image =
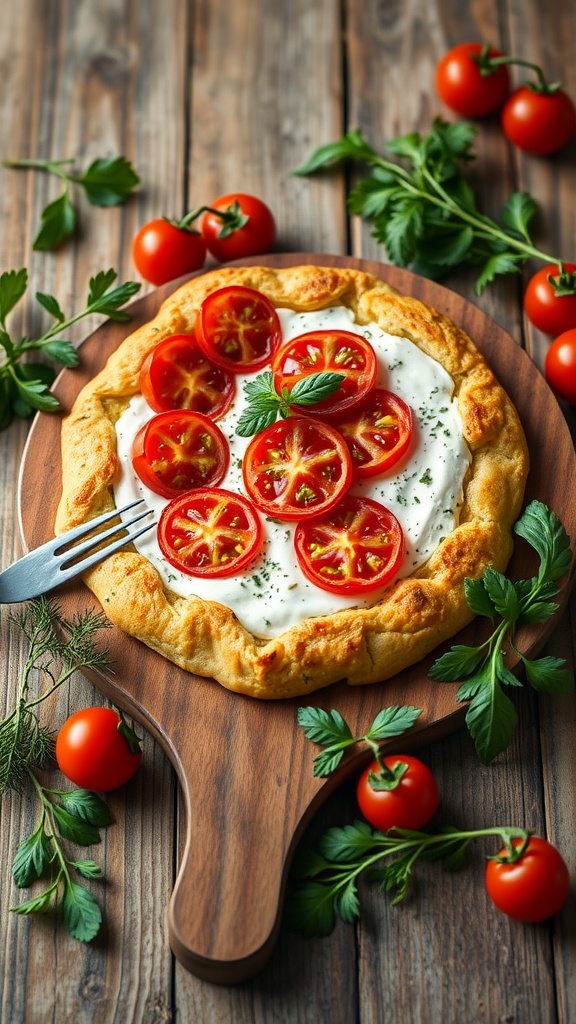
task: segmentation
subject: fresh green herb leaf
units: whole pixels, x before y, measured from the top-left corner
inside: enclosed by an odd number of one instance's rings
[[[0,342],[7,356],[0,366],[0,429],[7,427],[15,415],[28,417],[36,410],[50,412],[61,408],[59,403],[49,390],[55,378],[55,370],[47,364],[25,361],[29,352],[41,351],[61,365],[71,367],[78,366],[79,358],[73,344],[55,335],[88,315],[98,313],[122,322],[129,319],[129,314],[119,309],[140,289],[140,283],[130,282],[112,288],[116,275],[114,270],[103,271],[91,279],[87,305],[81,312],[66,318],[55,296],[40,292],[36,293],[37,302],[57,321],[38,339],[24,337],[19,340],[12,339],[5,326],[5,318],[24,294],[27,286],[27,271],[23,269],[4,273],[0,277]]]
[[[42,820],[38,828],[22,842],[14,858],[12,866],[12,872],[15,883],[19,888],[28,887],[35,881],[40,878],[51,862],[52,854],[51,844],[46,834]]]
[[[64,192],[45,207],[41,215],[41,223],[33,245],[34,250],[52,250],[57,248],[76,231],[78,220],[77,213],[70,196],[73,185],[77,184],[82,188],[88,201],[97,207],[107,207],[123,203],[139,183],[139,177],[125,156],[95,159],[83,173],[74,172],[70,166],[75,161],[68,159],[53,161],[35,160],[5,161],[4,166],[19,169],[36,170],[54,175],[64,182]]]
[[[124,156],[114,158],[96,159],[82,175],[74,176],[73,180],[82,186],[89,201],[93,206],[108,207],[124,203],[133,190],[138,186],[140,180],[129,161]]]
[[[410,706],[394,706],[381,710],[366,733],[358,737],[354,737],[348,725],[338,711],[333,708],[330,712],[312,706],[298,708],[297,721],[309,740],[325,748],[313,761],[313,776],[318,777],[327,776],[338,767],[346,749],[361,742],[365,742],[371,749],[375,757],[379,758],[379,742],[402,734],[413,725],[421,713],[421,709]]]
[[[67,791],[59,791],[57,795],[66,811],[75,818],[94,827],[105,827],[112,823],[112,818],[107,804],[96,794],[84,789],[74,789]]]
[[[279,415],[285,418],[289,415],[291,405],[311,406],[318,403],[336,392],[344,378],[343,374],[332,372],[321,372],[308,375],[297,381],[291,391],[283,391],[282,396],[275,390],[272,372],[266,371],[244,384],[244,392],[249,402],[240,417],[235,432],[238,436],[249,437],[272,425]]]
[[[87,859],[89,860],[78,860],[70,862],[70,866],[76,869],[82,877],[96,879],[102,879],[104,876],[101,868],[95,861]]]
[[[40,292],[36,292],[36,299],[43,308],[52,316],[61,323],[65,320],[65,316],[56,298],[52,295]]]
[[[91,941],[98,933],[102,919],[101,911],[93,895],[83,886],[71,881],[65,881],[61,910],[65,925],[72,937],[80,941],[87,942]]]
[[[465,263],[482,266],[476,285],[479,294],[496,276],[518,271],[527,259],[534,257],[548,263],[560,262],[534,246],[529,233],[529,225],[536,210],[536,202],[527,192],[513,192],[504,208],[499,223],[480,213],[472,186],[463,176],[463,167],[473,159],[472,149],[476,127],[465,121],[448,122],[436,117],[428,135],[411,132],[388,142],[387,150],[402,163],[396,163],[378,154],[365,140],[359,131],[350,132],[340,140],[318,148],[295,174],[310,174],[349,160],[361,161],[369,166],[369,175],[356,181],[347,199],[350,211],[373,222],[374,237],[384,245],[392,262],[425,270],[435,277],[442,271]]]
[[[0,276],[0,323],[5,324],[5,320],[8,315],[25,293],[27,288],[28,278],[26,267],[17,271],[13,270],[4,272]]]
[[[544,621],[556,612],[557,604],[552,600],[558,593],[557,581],[569,571],[572,557],[568,535],[555,513],[542,502],[535,500],[530,502],[514,527],[514,531],[534,548],[540,559],[538,576],[514,582],[488,566],[480,580],[465,580],[464,593],[473,612],[494,620],[496,614],[500,618],[488,639],[478,647],[456,645],[436,660],[429,670],[429,677],[437,681],[463,681],[457,692],[457,701],[469,701],[466,722],[480,757],[486,764],[507,748],[514,734],[518,716],[513,704],[503,691],[502,686],[522,686],[520,681],[505,662],[505,645],[507,641],[518,656],[524,668],[526,681],[537,690],[550,693],[568,693],[574,689],[574,676],[565,666],[565,660],[549,657],[531,660],[518,650],[515,634],[518,624]]]
[[[77,214],[66,189],[58,198],[47,205],[44,209],[41,216],[41,224],[33,243],[33,250],[38,251],[47,251],[56,249],[75,232],[77,221]]]
[[[412,889],[414,868],[418,859],[441,860],[450,871],[462,867],[468,846],[474,839],[492,837],[508,850],[511,861],[518,860],[530,835],[526,830],[510,826],[496,827],[463,832],[451,826],[441,826],[432,832],[422,832],[399,829],[384,833],[371,829],[366,823],[357,821],[345,827],[329,829],[319,840],[317,851],[306,847],[297,852],[291,873],[292,885],[286,901],[285,914],[287,926],[308,936],[324,936],[332,932],[337,916],[348,922],[354,922],[361,914],[357,885],[360,874],[366,870],[369,880],[378,882],[383,892],[391,893],[391,904],[396,904],[407,898]],[[513,846],[513,839],[521,839],[521,845]]]

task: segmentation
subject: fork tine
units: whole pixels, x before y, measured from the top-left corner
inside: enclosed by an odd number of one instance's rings
[[[51,551],[57,552],[61,547],[86,535],[91,533],[94,529],[127,512],[143,502],[145,498],[138,498],[119,509],[115,508],[104,513],[94,518],[82,523],[68,531],[64,534],[49,541],[36,550]]]
[[[119,550],[142,535],[156,525],[155,521],[151,521],[131,533],[129,532],[104,548],[95,551],[82,560],[71,565],[65,562],[58,568],[59,577],[57,582],[61,583],[77,576],[112,554]],[[107,531],[106,535],[113,534],[125,526],[119,524],[115,530]],[[131,522],[139,520],[147,513],[143,513]],[[74,550],[69,553],[74,555]]]
[[[49,541],[32,551],[0,573],[0,603],[16,603],[36,597],[52,589],[61,583],[78,575],[140,536],[155,525],[154,519],[134,531],[125,533],[108,546],[100,547],[83,560],[80,556],[86,551],[91,550],[119,532],[124,531],[152,513],[149,509],[138,513],[126,522],[119,522],[101,533],[94,532],[100,526],[143,503],[144,499],[139,498],[119,509],[113,509]],[[71,543],[90,534],[88,538],[74,547],[68,547]]]
[[[60,566],[62,570],[67,569],[70,564],[81,556],[96,546],[101,544],[109,538],[117,534],[120,529],[127,529],[138,522],[146,516],[151,514],[149,509],[145,509],[129,519],[113,525],[106,530],[99,533],[90,534],[80,544],[74,544],[68,551],[60,553],[58,547],[55,551],[55,555],[60,558]],[[64,535],[60,537],[61,542],[60,549],[65,547],[69,544],[70,540],[68,535]]]

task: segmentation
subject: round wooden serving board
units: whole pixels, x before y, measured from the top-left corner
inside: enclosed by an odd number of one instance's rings
[[[312,760],[317,751],[297,726],[296,711],[302,700],[263,702],[227,691],[213,681],[189,675],[113,627],[107,634],[115,674],[91,676],[101,691],[146,727],[162,746],[176,769],[183,791],[187,817],[187,840],[169,909],[169,928],[173,952],[186,968],[211,982],[232,983],[249,978],[262,968],[271,955],[278,932],[287,874],[297,841],[320,803],[348,774],[358,771],[369,755],[364,748],[350,754],[330,780],[313,779]],[[572,537],[576,532],[576,507],[571,490],[575,474],[575,452],[563,414],[538,369],[511,337],[477,307],[442,287],[398,268],[350,258],[307,254],[291,254],[244,261],[280,267],[304,264],[353,267],[376,274],[404,293],[413,295],[448,315],[474,339],[519,410],[532,458],[526,501],[536,497],[552,507]],[[326,709],[337,708],[357,735],[363,733],[381,708],[396,704],[413,704],[424,709],[416,727],[400,743],[405,750],[449,732],[462,723],[463,709],[455,700],[456,684],[435,684],[426,677],[433,656],[385,683],[353,688],[340,684],[311,695],[307,702]],[[33,424],[23,459],[19,491],[22,536],[27,551],[51,537],[59,494],[60,466],[60,415],[39,414]],[[131,331],[154,316],[161,301],[175,288],[172,284],[133,303],[130,324],[105,323],[82,344],[82,368],[61,373],[54,391],[68,411],[81,387],[101,369],[108,356]],[[59,592],[58,598],[65,615],[86,609],[94,598],[79,581]],[[554,619],[520,635],[520,648],[531,654],[542,645],[554,627]],[[535,566],[526,544],[519,542],[509,570],[513,579],[533,573]],[[458,642],[474,642],[483,624],[474,623],[459,635]]]

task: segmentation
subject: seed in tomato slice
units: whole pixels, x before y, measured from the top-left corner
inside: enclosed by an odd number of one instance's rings
[[[294,534],[294,544],[298,562],[305,576],[317,586],[329,592],[346,595],[359,595],[380,589],[393,578],[403,561],[405,550],[403,531],[399,522],[391,511],[375,500],[348,495],[332,509],[321,517],[299,523]]]

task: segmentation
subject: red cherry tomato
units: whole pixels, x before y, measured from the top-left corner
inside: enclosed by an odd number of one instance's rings
[[[306,577],[317,586],[326,591],[346,595],[360,595],[383,587],[396,573],[404,558],[404,541],[402,528],[393,513],[372,499],[354,497],[347,495],[331,510],[320,517],[300,522],[295,530],[294,545],[299,565]]]
[[[512,143],[524,151],[536,155],[546,155],[557,151],[567,143],[576,130],[576,109],[570,97],[561,89],[551,93],[538,92],[528,86],[521,86],[507,99],[502,112],[502,125],[505,134]]]
[[[537,922],[549,918],[560,910],[569,895],[570,879],[567,866],[557,849],[544,839],[531,836],[525,851],[516,862],[506,863],[510,856],[505,847],[498,855],[499,860],[488,859],[485,875],[485,883],[488,894],[498,909],[510,917],[525,922]],[[514,839],[511,844],[516,848],[522,845],[522,839]]]
[[[480,67],[470,55],[480,55],[483,49],[482,43],[464,43],[458,45],[445,54],[437,65],[435,79],[436,89],[443,102],[452,110],[464,117],[481,117],[495,112],[501,107],[508,94],[510,86],[509,74],[506,66],[501,65],[488,75],[482,75]],[[502,54],[495,49],[489,49],[489,57],[498,57]]]
[[[135,471],[144,484],[161,496],[171,498],[197,487],[217,485],[223,478],[228,468],[230,453],[228,441],[217,425],[205,416],[189,410],[176,410],[157,414],[145,423],[136,434],[132,448],[132,462]]]
[[[384,832],[397,828],[419,831],[428,824],[436,812],[439,804],[439,791],[433,773],[421,760],[407,755],[390,755],[382,758],[387,771],[384,775],[375,759],[360,777],[357,787],[357,802],[364,816],[372,826]],[[372,773],[378,783],[392,788],[373,788],[370,779]]]
[[[355,479],[364,479],[380,474],[396,464],[409,447],[412,435],[412,414],[410,409],[400,397],[384,389],[374,388],[368,394],[361,404],[355,408],[351,418],[338,422],[338,430],[342,433],[351,453]]]
[[[236,391],[235,377],[210,361],[198,344],[195,335],[172,335],[164,339],[155,347],[143,363],[140,373],[140,390],[150,407],[157,412],[179,409],[190,409],[215,419],[225,414],[232,402]]]
[[[176,498],[165,507],[160,518],[158,530],[158,541],[163,554],[170,564],[191,576],[218,578],[238,574],[259,555],[264,543],[264,527],[256,511],[248,501],[241,496],[220,488],[201,488]]]
[[[328,398],[311,406],[302,407],[292,406],[294,413],[322,419],[337,419],[347,414],[360,403],[374,385],[378,369],[376,356],[370,343],[359,335],[344,330],[320,330],[301,335],[286,344],[276,352],[272,365],[275,389],[280,395],[283,388],[291,390],[295,383],[303,377],[322,372],[336,372],[344,375],[344,379],[335,393]]]
[[[524,297],[524,304],[527,315],[533,324],[541,331],[551,336],[555,336],[576,327],[576,295],[557,295],[553,286],[550,282],[549,278],[557,279],[562,272],[557,264],[548,264],[537,271],[528,282]],[[576,263],[567,263],[562,265],[563,273],[570,274],[576,271]]]
[[[138,738],[115,710],[101,707],[92,707],[73,714],[64,724],[58,734],[56,742],[56,758],[61,772],[77,786],[91,791],[108,792],[125,784],[137,772],[141,759]]]
[[[223,262],[270,252],[274,246],[276,231],[274,218],[268,206],[258,198],[244,193],[233,193],[220,197],[210,204],[210,210],[204,214],[200,223],[200,230],[208,250],[218,261]],[[220,211],[226,214],[225,219],[210,211]]]
[[[204,264],[206,256],[206,246],[202,235],[188,228],[180,228],[166,219],[158,218],[147,223],[139,230],[134,238],[132,248],[132,259],[137,270],[146,281],[158,286],[200,269]]]
[[[228,286],[210,293],[203,302],[195,322],[195,335],[201,348],[212,361],[229,372],[244,373],[259,369],[270,361],[281,340],[281,328],[279,318],[273,305],[263,294],[254,289],[242,286]]]
[[[291,521],[305,517],[321,515],[336,504],[348,489],[352,478],[352,464],[350,455],[342,436],[328,424],[301,417],[281,420],[255,436],[247,447],[243,462],[243,474],[246,490],[258,508],[267,514],[283,521]]]
[[[552,342],[547,352],[545,360],[545,377],[552,389],[562,398],[571,404],[576,405],[576,328],[562,334]]]

